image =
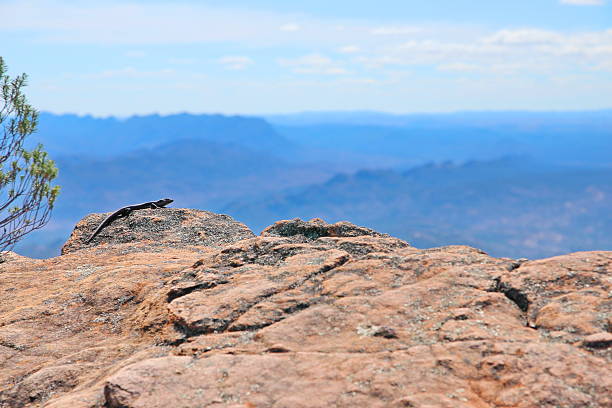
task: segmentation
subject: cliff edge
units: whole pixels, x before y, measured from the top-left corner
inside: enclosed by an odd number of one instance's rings
[[[402,240],[345,222],[329,224],[319,219],[279,221],[257,236],[229,216],[187,209],[140,210],[114,222],[90,243],[84,242],[105,215],[91,214],[78,223],[59,257],[37,261],[8,252],[0,266],[0,407],[106,408],[145,407],[466,407],[612,407],[612,252],[584,252],[532,261],[490,257],[482,251],[462,245],[418,250]]]

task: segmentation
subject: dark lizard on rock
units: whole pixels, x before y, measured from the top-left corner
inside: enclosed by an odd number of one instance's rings
[[[105,219],[102,222],[93,233],[87,240],[86,243],[89,243],[102,229],[108,225],[113,221],[118,218],[124,217],[130,214],[132,211],[142,209],[149,209],[162,208],[173,202],[173,200],[168,198],[164,198],[157,201],[146,202],[144,203],[126,206],[121,208],[114,212]]]

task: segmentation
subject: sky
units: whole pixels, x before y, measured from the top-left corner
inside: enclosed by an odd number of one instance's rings
[[[0,0],[0,52],[12,75],[28,73],[30,82],[25,91],[31,104],[43,111],[101,116],[183,112],[238,114],[265,114],[316,111],[372,110],[397,113],[504,110],[591,110],[612,108],[612,0],[304,0],[204,0],[196,1]]]

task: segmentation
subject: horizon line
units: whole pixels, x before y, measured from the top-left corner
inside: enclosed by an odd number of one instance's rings
[[[500,109],[486,110],[475,109],[440,111],[422,111],[400,112],[377,110],[305,110],[281,113],[255,113],[233,112],[216,112],[212,111],[204,112],[186,111],[164,112],[136,113],[125,115],[110,114],[106,115],[99,115],[94,113],[56,112],[45,110],[39,110],[39,114],[49,114],[57,116],[66,116],[89,117],[100,119],[126,119],[136,117],[141,117],[156,116],[165,117],[183,115],[199,116],[202,115],[210,116],[247,117],[258,117],[262,118],[313,115],[382,115],[399,117],[406,116],[434,116],[470,114],[538,114],[591,113],[603,113],[612,112],[612,106],[608,108],[592,109]]]

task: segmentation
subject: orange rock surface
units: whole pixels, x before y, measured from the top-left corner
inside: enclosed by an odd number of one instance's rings
[[[533,262],[491,257],[473,247],[455,246],[420,250],[396,238],[347,223],[328,224],[321,220],[280,221],[257,236],[228,216],[187,209],[139,210],[105,228],[89,245],[84,242],[105,215],[93,214],[78,223],[59,257],[38,261],[6,252],[0,265],[0,407],[271,407],[612,407],[612,252],[582,252]]]

